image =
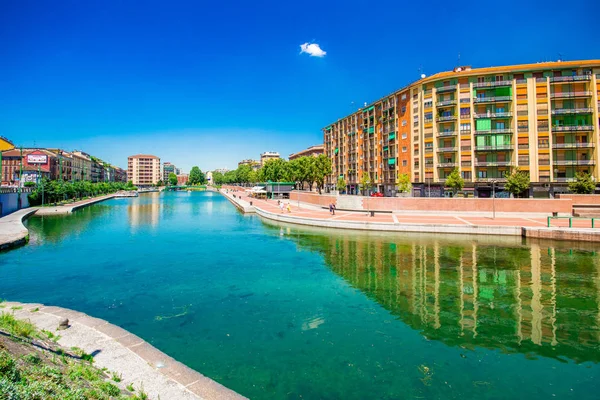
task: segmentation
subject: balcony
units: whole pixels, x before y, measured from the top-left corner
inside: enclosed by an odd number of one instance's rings
[[[501,102],[507,102],[512,101],[512,96],[496,96],[494,97],[488,97],[474,98],[474,103],[482,103]]]
[[[513,150],[513,145],[511,144],[507,144],[509,145],[481,146],[476,146],[475,149],[477,151],[500,151]]]
[[[551,77],[550,79],[550,83],[569,82],[587,81],[591,80],[591,75],[577,75],[575,76],[569,76]]]
[[[575,180],[575,178],[573,177],[569,178],[565,177],[558,177],[560,178],[555,178],[555,181],[558,182],[574,182]]]
[[[453,100],[448,100],[436,102],[436,107],[443,107],[447,106],[456,105],[457,104],[457,100],[455,99],[451,99]]]
[[[487,112],[485,113],[475,113],[474,116],[476,118],[507,118],[512,117],[512,112]]]
[[[437,136],[440,137],[444,137],[455,136],[457,133],[457,131],[441,131],[443,132],[438,132]]]
[[[589,97],[593,94],[592,93],[591,91],[576,91],[578,92],[573,91],[569,91],[569,92],[550,93],[550,98],[562,98],[583,97]]]
[[[567,109],[563,108],[561,109],[553,109],[551,112],[552,115],[579,114],[589,114],[593,113],[593,109],[591,108],[577,108]]]
[[[553,143],[552,148],[555,149],[564,149],[583,148],[590,148],[594,147],[594,144],[589,142],[583,143],[579,142],[581,143]]]
[[[554,165],[563,166],[575,166],[573,165],[581,166],[579,165],[584,166],[595,165],[595,160],[585,159],[579,159],[575,160],[555,160],[553,161]]]
[[[486,87],[495,87],[512,86],[513,81],[511,80],[501,80],[503,81],[485,82],[481,82],[473,83],[473,87],[475,88]]]
[[[458,163],[456,162],[441,162],[443,163],[438,163],[437,167],[440,168],[446,168],[457,167],[458,165]]]
[[[583,131],[593,131],[594,127],[591,125],[583,125],[581,126],[553,126],[552,129],[553,132],[564,132]]]
[[[436,121],[438,122],[451,121],[456,120],[457,116],[455,115],[450,115],[448,116],[440,116],[436,117]]]
[[[476,181],[479,182],[490,182],[488,183],[495,182],[506,182],[507,180],[507,178],[477,178]]]
[[[511,166],[515,164],[511,161],[481,161],[475,160],[475,166],[482,167],[492,167]]]
[[[497,128],[499,129],[483,130],[475,131],[476,136],[477,135],[486,134],[501,134],[512,133],[514,129],[510,128]]]
[[[457,147],[439,147],[437,150],[437,152],[453,152],[457,151]]]
[[[438,93],[442,92],[455,91],[457,87],[456,83],[455,85],[448,85],[437,88],[436,91]]]

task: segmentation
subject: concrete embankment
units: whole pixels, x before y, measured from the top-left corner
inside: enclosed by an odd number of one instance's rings
[[[245,213],[255,213],[256,211],[255,207],[248,202],[240,198],[240,195],[236,195],[236,193],[229,192],[223,191],[218,191],[223,195],[235,206],[240,210]]]
[[[91,317],[83,313],[63,308],[38,304],[25,304],[13,302],[2,303],[1,311],[13,313],[15,318],[29,321],[40,328],[54,333],[61,320],[68,318],[70,326],[68,329],[60,331],[59,345],[65,348],[77,347],[94,356],[94,363],[97,367],[121,374],[123,386],[131,384],[136,388],[143,387],[150,399],[176,400],[217,399],[232,400],[245,398],[184,365],[158,350],[137,336],[104,320]]]
[[[109,195],[83,200],[72,204],[52,207],[32,207],[19,210],[4,217],[0,218],[0,250],[6,250],[26,244],[28,240],[29,233],[27,229],[22,223],[25,219],[33,215],[38,216],[65,215],[69,214],[78,209],[103,201],[117,197],[122,197],[118,194],[111,194]]]

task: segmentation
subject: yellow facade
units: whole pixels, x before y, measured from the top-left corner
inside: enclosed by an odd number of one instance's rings
[[[0,151],[5,151],[14,149],[15,147],[12,142],[5,138],[0,136]]]

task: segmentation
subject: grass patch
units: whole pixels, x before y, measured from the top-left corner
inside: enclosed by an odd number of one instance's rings
[[[15,306],[11,307],[11,310],[22,310],[23,307],[21,306]]]
[[[128,384],[126,387],[127,390],[131,392],[135,392],[135,388],[134,388],[133,384]]]
[[[112,380],[117,383],[121,382],[122,380],[122,374],[118,374],[113,372],[112,375]]]
[[[0,329],[1,329],[15,336],[25,338],[30,338],[36,333],[36,329],[34,325],[30,323],[25,321],[17,320],[13,315],[8,313],[2,312],[0,315]]]
[[[92,363],[94,362],[93,356],[87,353],[83,350],[77,347],[72,347],[71,349],[74,353],[75,354],[83,360]]]
[[[29,311],[33,313],[35,312],[38,312],[39,311],[39,307],[36,307],[36,308]]]

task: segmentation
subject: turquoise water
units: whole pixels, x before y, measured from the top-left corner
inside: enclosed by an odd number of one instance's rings
[[[255,399],[540,398],[596,398],[600,385],[600,256],[591,245],[550,242],[524,242],[519,238],[361,234],[294,227],[263,222],[257,217],[242,215],[218,193],[183,193],[148,194],[135,199],[115,199],[85,208],[66,218],[33,218],[28,221],[32,242],[27,246],[0,255],[0,297],[17,301],[46,303],[80,310],[128,329],[180,361],[244,395]]]

